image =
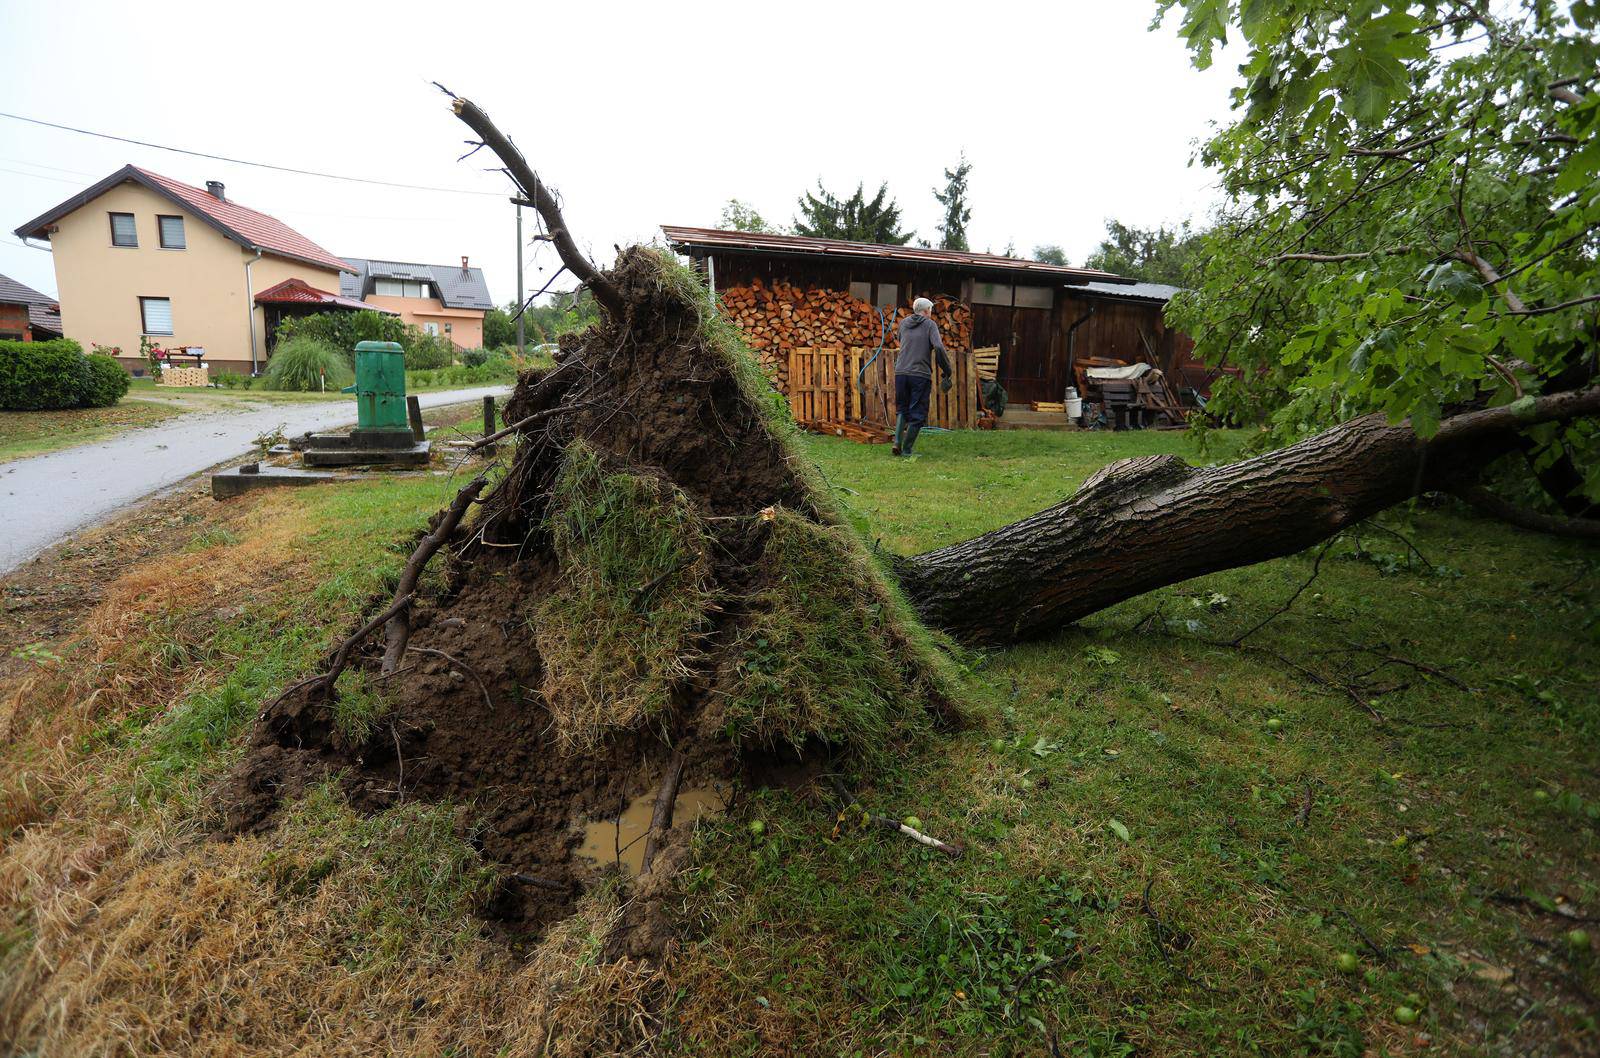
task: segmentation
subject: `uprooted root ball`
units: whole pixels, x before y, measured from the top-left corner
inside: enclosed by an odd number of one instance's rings
[[[686,787],[757,781],[751,750],[827,751],[870,763],[950,706],[953,685],[943,653],[916,621],[793,442],[794,426],[735,332],[713,313],[700,278],[657,250],[626,250],[610,276],[627,303],[626,315],[563,338],[555,370],[521,378],[506,420],[527,420],[509,465],[453,542],[448,586],[415,605],[406,673],[383,678],[382,709],[341,710],[314,685],[289,698],[259,725],[255,748],[238,771],[229,821],[240,830],[270,828],[278,801],[337,773],[353,806],[374,813],[411,800],[464,804],[481,853],[501,875],[488,911],[518,943],[531,942],[575,912],[612,870],[578,855],[585,820],[606,819],[656,788],[670,756],[683,755]],[[669,934],[634,912],[668,893],[660,867],[636,892],[612,957],[658,956]],[[688,834],[686,825],[666,834],[659,863],[680,863]]]

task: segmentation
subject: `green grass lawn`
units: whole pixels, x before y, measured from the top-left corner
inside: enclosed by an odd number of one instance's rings
[[[864,803],[966,848],[955,860],[821,809],[812,794],[780,786],[746,795],[728,817],[702,825],[678,906],[683,937],[664,968],[662,1053],[870,1055],[1518,1054],[1595,1052],[1596,953],[1568,946],[1569,912],[1599,916],[1600,552],[1417,503],[1339,537],[1295,605],[1236,648],[1221,646],[1279,608],[1311,575],[1316,551],[1196,580],[1132,600],[1046,640],[960,660],[970,674],[965,724],[894,749],[888,769],[855,776]],[[187,652],[162,663],[207,674],[170,703],[104,722],[86,746],[131,756],[150,834],[178,817],[206,820],[205,789],[233,756],[262,701],[313,665],[321,650],[390,587],[417,530],[457,483],[433,478],[381,480],[262,499],[261,523],[292,542],[302,569],[255,574],[265,555],[245,524],[195,538],[210,564],[245,579],[235,608],[199,592],[195,613],[154,614],[146,638]],[[912,553],[992,528],[1056,502],[1109,460],[1164,451],[1194,457],[1182,433],[929,433],[914,463],[830,437],[803,441],[867,532],[891,550]],[[459,927],[428,909],[408,929]],[[1228,434],[1217,452],[1237,453],[1245,435]],[[118,635],[137,646],[140,627],[123,620]]]
[[[153,425],[184,413],[181,408],[126,398],[110,408],[70,409],[38,412],[0,411],[0,463],[100,440],[133,428]]]
[[[1562,907],[1600,915],[1600,792],[1595,737],[1600,732],[1597,551],[1422,506],[1386,517],[1433,565],[1410,558],[1406,543],[1373,526],[1344,534],[1294,608],[1248,640],[1259,652],[1219,647],[1276,609],[1311,574],[1313,553],[1207,577],[1127,602],[1053,638],[978,658],[969,728],[904,748],[901,766],[862,792],[875,811],[918,817],[931,834],[967,845],[960,861],[846,823],[834,838],[812,802],[774,790],[705,835],[687,906],[691,919],[713,923],[691,955],[680,1016],[733,1027],[686,1049],[733,1053],[1179,1054],[1410,1053],[1429,1040],[1448,1053],[1521,1053],[1560,1038],[1595,1049],[1596,955],[1567,948]],[[930,434],[913,464],[834,438],[811,438],[806,446],[887,548],[910,553],[963,538],[1053,503],[1110,459],[1168,451],[1192,457],[1183,434]],[[1295,667],[1365,688],[1383,720]],[[1409,1027],[1395,1018],[1407,999],[1420,1013]]]

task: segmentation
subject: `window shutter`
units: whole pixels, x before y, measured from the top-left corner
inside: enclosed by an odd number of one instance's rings
[[[170,298],[141,298],[144,333],[150,335],[173,335],[173,324]]]
[[[137,236],[134,215],[125,213],[110,213],[113,246],[137,246]]]
[[[159,220],[160,230],[160,243],[163,248],[186,248],[184,220],[181,216],[160,216]]]

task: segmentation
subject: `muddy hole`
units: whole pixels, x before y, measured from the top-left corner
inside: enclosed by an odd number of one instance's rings
[[[635,878],[641,869],[646,842],[654,811],[656,796],[653,792],[639,796],[625,805],[619,814],[583,823],[583,841],[576,851],[577,856],[603,867],[618,867],[626,877]],[[691,827],[701,819],[723,814],[727,809],[726,791],[715,785],[681,789],[674,804],[673,825]]]

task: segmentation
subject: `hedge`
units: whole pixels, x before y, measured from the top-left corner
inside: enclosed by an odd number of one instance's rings
[[[78,342],[68,339],[55,339],[41,342],[0,341],[0,410],[50,410],[76,407],[83,404],[86,392],[90,389],[93,369]]]
[[[127,392],[131,383],[130,374],[113,358],[103,354],[88,354],[87,359],[87,382],[80,396],[82,407],[109,407],[115,405]]]

